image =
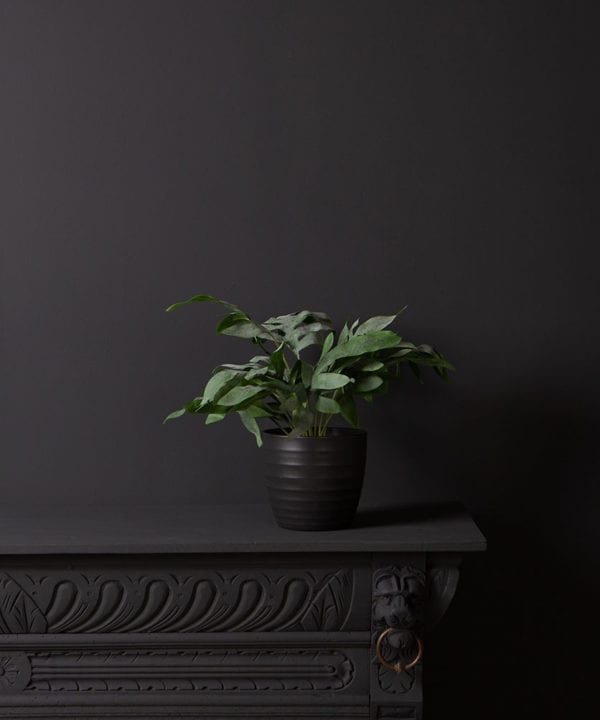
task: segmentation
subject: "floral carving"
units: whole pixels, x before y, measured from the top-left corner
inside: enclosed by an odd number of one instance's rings
[[[13,654],[0,656],[0,694],[5,694],[18,692],[24,689],[28,685],[31,675],[31,667],[28,657],[23,653],[15,653]]]

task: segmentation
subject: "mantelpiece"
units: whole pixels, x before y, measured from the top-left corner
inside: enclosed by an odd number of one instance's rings
[[[422,718],[422,668],[427,656],[428,630],[440,620],[452,599],[458,580],[458,567],[463,553],[485,550],[485,539],[460,505],[445,504],[367,510],[360,513],[352,529],[322,533],[304,533],[282,530],[274,524],[267,507],[242,505],[115,508],[3,508],[0,519],[0,718],[145,718],[295,718],[299,720],[334,718]]]

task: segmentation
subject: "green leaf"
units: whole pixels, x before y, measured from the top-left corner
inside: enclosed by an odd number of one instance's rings
[[[209,413],[206,418],[205,423],[207,425],[213,424],[217,422],[221,421],[227,416],[223,413]]]
[[[238,412],[238,413],[243,424],[246,428],[248,430],[255,436],[258,448],[262,446],[262,438],[259,426],[254,416],[245,410],[243,410]]]
[[[307,363],[302,361],[301,370],[301,377],[302,383],[306,388],[310,388],[313,375],[314,369],[311,365]]]
[[[164,418],[163,423],[165,423],[170,420],[175,419],[182,416],[183,415],[187,412],[185,408],[181,408],[170,413]]]
[[[338,414],[341,410],[340,405],[334,400],[330,398],[323,396],[318,396],[316,403],[316,407],[317,411],[326,414]]]
[[[198,397],[193,399],[193,400],[189,402],[184,404],[184,409],[189,413],[196,413],[200,412],[204,404],[204,400],[203,397]]]
[[[243,321],[249,320],[245,312],[241,311],[235,311],[228,314],[218,323],[216,330],[217,333],[221,333],[225,330],[242,320]]]
[[[333,332],[332,332],[327,335],[327,336],[324,341],[321,353],[321,356],[327,353],[331,348],[332,347],[334,342],[335,336]]]
[[[305,433],[313,424],[314,417],[312,412],[308,408],[303,405],[298,405],[292,413],[292,427],[289,434],[289,438],[298,437]]]
[[[301,339],[295,339],[289,343],[293,350],[297,357],[301,351],[307,347],[318,344],[320,340],[318,333],[314,332],[309,332],[311,333],[304,334]]]
[[[344,419],[354,427],[358,427],[358,415],[356,405],[354,398],[351,393],[345,393],[339,401],[340,411]]]
[[[345,386],[351,381],[350,377],[346,375],[337,373],[322,373],[313,375],[311,383],[311,390],[334,390]]]
[[[192,297],[184,301],[177,302],[169,306],[165,311],[170,312],[185,305],[198,302],[211,302],[220,304],[232,310],[239,311],[238,307],[230,303],[221,300],[211,295],[203,294],[192,296]]]
[[[359,366],[358,369],[362,372],[375,372],[380,370],[384,368],[384,363],[378,360],[370,360],[365,363]]]
[[[350,337],[349,326],[348,328],[348,323],[346,322],[343,327],[340,333],[338,340],[338,344],[342,344],[348,341]]]
[[[217,328],[217,332],[224,335],[246,339],[260,338],[263,339],[271,339],[268,333],[258,324],[249,319],[244,319],[241,317],[233,323],[233,321],[223,329]]]
[[[270,372],[270,367],[259,367],[253,369],[248,372],[244,375],[245,380],[249,381],[255,378],[265,376]]]
[[[399,350],[389,357],[388,359],[399,359],[407,356],[414,352],[413,351],[413,350],[409,348],[405,348]]]
[[[331,329],[331,320],[323,313],[318,313],[305,310],[294,313],[270,318],[263,323],[264,328],[280,341],[284,343],[296,356],[306,347],[320,342],[321,333]]]
[[[236,370],[238,374],[249,371],[253,369],[259,368],[260,366],[253,362],[249,362],[244,364],[238,364],[226,363],[219,366],[219,368],[226,369]]]
[[[339,344],[322,357],[316,368],[329,367],[338,359],[357,356],[395,347],[401,342],[401,338],[393,331],[382,331],[370,332],[360,336],[353,337],[343,344]]]
[[[369,332],[378,331],[382,330],[394,322],[398,315],[394,314],[389,316],[376,316],[369,319],[356,328],[355,336],[363,335]]]
[[[259,405],[251,405],[245,409],[245,412],[256,418],[272,417],[275,413],[266,408]]]
[[[295,384],[301,380],[301,373],[302,361],[298,358],[294,363],[289,373],[289,381],[291,385]]]
[[[448,373],[448,369],[444,367],[438,367],[436,366],[433,368],[435,373],[445,381],[447,382],[449,378]]]
[[[409,364],[414,374],[418,381],[422,383],[420,368],[418,364],[414,362],[410,361]]]
[[[355,388],[357,393],[370,393],[380,387],[384,382],[382,378],[376,375],[370,375],[360,378],[357,382]]]
[[[233,407],[239,405],[256,396],[264,392],[264,388],[260,386],[237,386],[218,399],[219,405],[227,407]]]
[[[270,364],[279,378],[283,377],[285,369],[284,346],[282,342],[277,349],[271,354],[270,359]]]
[[[218,398],[219,393],[230,389],[230,383],[235,380],[239,382],[240,380],[239,374],[235,370],[227,369],[215,373],[208,382],[203,393],[203,399],[205,403],[211,402]]]

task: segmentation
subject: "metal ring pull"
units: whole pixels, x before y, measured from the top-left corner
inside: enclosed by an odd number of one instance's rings
[[[403,665],[401,662],[391,663],[386,661],[381,652],[381,647],[384,640],[390,633],[397,632],[399,631],[394,628],[386,628],[379,636],[377,640],[375,649],[377,658],[383,666],[399,674],[414,667],[420,660],[423,654],[423,644],[419,637],[415,634],[414,636],[417,643],[417,655],[408,663]]]

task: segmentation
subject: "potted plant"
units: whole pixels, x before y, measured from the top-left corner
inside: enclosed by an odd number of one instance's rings
[[[420,379],[420,366],[429,366],[444,380],[453,367],[440,353],[428,345],[415,345],[388,328],[400,314],[373,317],[361,323],[357,320],[336,334],[326,313],[304,310],[258,322],[238,307],[209,295],[197,295],[168,307],[167,312],[192,303],[217,303],[228,310],[217,326],[218,333],[248,340],[257,347],[258,353],[242,364],[223,364],[215,368],[201,395],[168,415],[165,421],[190,413],[204,415],[206,425],[221,421],[228,415],[237,414],[243,424],[254,436],[265,457],[267,487],[276,522],[284,528],[300,530],[323,530],[347,527],[353,519],[362,489],[366,455],[366,432],[359,428],[356,398],[369,401],[387,391],[390,380],[399,374],[401,366],[407,364]],[[340,414],[350,427],[332,426],[332,419]],[[271,420],[273,427],[261,433],[259,422],[263,419]]]

